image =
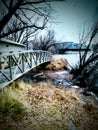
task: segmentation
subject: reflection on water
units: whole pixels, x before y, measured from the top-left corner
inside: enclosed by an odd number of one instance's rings
[[[79,53],[77,52],[68,52],[70,53],[62,54],[56,54],[52,57],[61,58],[67,59],[67,60],[71,66],[73,66],[78,63],[79,59]],[[91,53],[88,53],[87,57],[89,57]]]

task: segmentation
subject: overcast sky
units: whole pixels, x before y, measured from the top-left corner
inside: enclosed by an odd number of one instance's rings
[[[52,14],[54,16],[56,23],[49,24],[49,29],[52,28],[56,32],[56,36],[57,40],[64,41],[70,41],[77,42],[78,44],[79,38],[79,33],[82,32],[83,27],[85,24],[85,28],[86,32],[89,32],[91,28],[98,19],[98,0],[65,0],[68,2],[51,2],[52,6],[52,7],[54,10]],[[44,31],[42,31],[42,34],[44,34]],[[2,7],[1,5],[0,7]]]
[[[80,33],[83,28],[83,25],[85,25],[86,31],[89,31],[90,29],[93,25],[98,19],[98,0],[67,0],[67,2],[56,2],[52,3],[52,6],[54,10],[53,16],[56,18],[57,23],[53,24],[52,23],[52,27],[55,31],[56,33],[56,38],[59,40],[65,41],[69,41],[78,42],[79,33]]]

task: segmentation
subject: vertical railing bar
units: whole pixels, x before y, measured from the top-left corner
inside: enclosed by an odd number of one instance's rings
[[[45,52],[43,52],[43,61],[45,61]]]
[[[30,59],[31,69],[32,67],[32,53],[30,51],[29,55],[30,53]]]
[[[25,53],[24,56],[24,60],[26,60],[28,65],[29,65],[30,69],[31,68],[30,59],[29,60],[26,56],[26,54],[29,55],[27,54],[29,53]],[[25,61],[25,63],[26,63],[26,62]]]
[[[35,57],[36,61],[35,59],[35,64],[37,65],[38,56],[38,52],[35,53],[36,59]]]
[[[39,50],[38,55],[38,62],[40,65],[40,54],[41,52]]]
[[[38,63],[38,52],[36,52],[36,66]]]
[[[39,61],[41,64],[41,60],[42,52],[40,52],[40,56]]]
[[[22,71],[24,72],[25,71],[24,60],[24,54],[23,53],[21,54],[22,60]]]
[[[36,66],[36,59],[35,54],[36,54],[33,50],[32,54],[33,60]]]
[[[11,81],[13,79],[12,68],[12,56],[10,54],[9,59],[9,67],[10,77]]]

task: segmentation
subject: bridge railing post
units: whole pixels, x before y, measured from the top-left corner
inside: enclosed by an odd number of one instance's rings
[[[35,63],[37,66],[38,60],[38,52],[36,52],[35,55]]]
[[[44,63],[44,56],[45,58],[44,53],[43,51],[43,54],[42,59]]]
[[[32,53],[30,51],[30,62],[32,68]]]
[[[21,54],[22,60],[22,70],[24,73],[25,69],[24,62],[24,58],[23,54]]]
[[[32,53],[32,57],[35,64],[36,65],[37,64],[36,61],[36,52],[34,50]]]
[[[39,63],[41,63],[41,59],[42,53],[40,50],[39,57]]]
[[[9,66],[10,76],[10,80],[14,79],[13,78],[12,65],[12,56],[10,54],[9,59]]]

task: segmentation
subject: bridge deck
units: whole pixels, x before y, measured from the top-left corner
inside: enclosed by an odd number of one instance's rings
[[[43,51],[39,50],[41,51],[27,51],[17,52],[9,53],[1,54],[0,57],[0,88],[3,88],[4,87],[15,80],[21,76],[25,73],[29,71],[33,68],[43,63],[51,61],[52,57],[52,54],[51,53],[46,51]]]

